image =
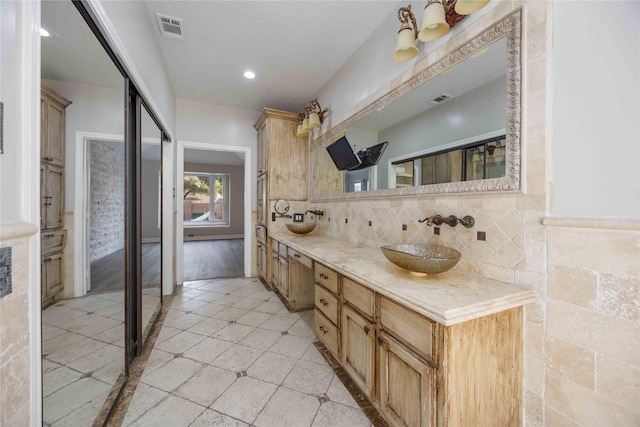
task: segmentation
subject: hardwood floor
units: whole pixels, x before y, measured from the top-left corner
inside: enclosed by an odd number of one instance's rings
[[[232,277],[242,277],[244,262],[244,239],[239,239],[226,240],[184,242],[184,281],[204,279]],[[90,293],[107,292],[124,288],[124,250],[119,250],[114,253],[95,261],[91,263],[91,288]],[[155,243],[143,244],[142,257],[143,279],[143,287],[149,287],[160,286],[160,243]]]
[[[242,277],[244,273],[244,239],[232,239],[229,240],[193,241],[184,243],[184,281],[218,278],[233,277]]]

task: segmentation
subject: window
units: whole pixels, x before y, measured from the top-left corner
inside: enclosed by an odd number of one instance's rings
[[[229,200],[229,174],[185,172],[184,176],[183,199],[183,221],[185,226],[228,226],[230,217]]]
[[[504,155],[506,144],[506,137],[502,135],[497,137],[475,142],[453,149],[408,158],[392,162],[391,175],[395,184],[393,188],[454,182],[487,179],[504,177],[506,164]]]

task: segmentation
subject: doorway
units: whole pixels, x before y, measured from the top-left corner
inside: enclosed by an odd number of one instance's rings
[[[225,146],[203,143],[178,141],[177,193],[182,196],[182,203],[178,203],[178,215],[176,239],[176,268],[179,285],[185,281],[226,277],[251,277],[251,250],[253,234],[251,230],[251,193],[250,174],[251,166],[250,149],[246,147]]]

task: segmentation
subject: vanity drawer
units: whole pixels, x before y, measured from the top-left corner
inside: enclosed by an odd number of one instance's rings
[[[313,263],[312,259],[311,259],[306,256],[301,254],[295,250],[289,247],[288,251],[288,255],[297,261],[304,265],[310,269],[314,268],[313,267]]]
[[[331,269],[323,265],[316,262],[315,265],[315,281],[331,291],[336,294],[338,294],[338,274]]]
[[[277,255],[279,248],[279,243],[277,240],[273,239],[271,241],[272,252],[276,253]]]
[[[381,296],[380,307],[380,320],[382,327],[412,349],[413,348],[423,356],[434,361],[435,352],[434,339],[434,334],[436,330],[436,326],[434,322],[396,303],[385,297]]]
[[[48,254],[53,252],[62,251],[64,247],[66,239],[67,230],[56,230],[54,231],[43,231],[41,235],[41,250],[42,254]]]
[[[320,310],[328,319],[336,325],[338,325],[339,314],[339,309],[338,300],[333,294],[325,289],[316,283],[315,288],[315,304],[316,308]]]
[[[369,317],[373,318],[374,312],[374,292],[362,285],[350,279],[343,277],[342,284],[343,295],[346,301],[348,301],[350,305],[356,308]]]
[[[338,342],[339,332],[338,328],[331,323],[318,309],[314,309],[315,330],[316,334],[336,359],[339,359],[339,353]]]

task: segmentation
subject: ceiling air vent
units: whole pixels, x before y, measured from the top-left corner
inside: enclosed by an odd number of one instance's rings
[[[442,102],[446,101],[452,98],[452,96],[447,94],[443,94],[431,100],[430,102],[434,104],[438,104]]]
[[[162,36],[168,38],[182,40],[182,26],[181,28],[182,19],[166,16],[156,13],[156,17],[160,30]]]

